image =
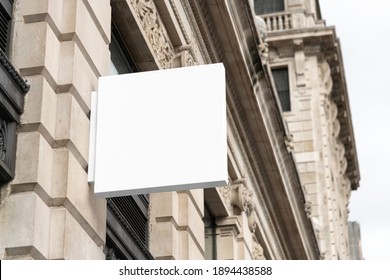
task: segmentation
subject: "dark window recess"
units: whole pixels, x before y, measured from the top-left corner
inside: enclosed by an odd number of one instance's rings
[[[19,74],[7,58],[5,54],[0,49],[0,185],[7,183],[13,179],[14,175],[16,151],[16,126],[20,121],[20,116],[23,111],[24,103],[24,95],[29,91],[29,86],[23,78]]]
[[[271,13],[281,12],[285,10],[284,1],[285,0],[255,0],[255,12],[258,16],[259,15]]]
[[[216,260],[217,258],[216,234],[216,228],[215,217],[213,216],[205,205],[204,210],[204,216],[203,220],[205,228],[205,251],[204,258],[207,260]]]
[[[106,258],[111,260],[120,259],[154,259],[148,248],[148,221],[149,203],[148,196],[144,195],[137,195],[133,196],[127,196],[107,198],[107,228],[105,252]],[[112,28],[110,50],[111,54],[112,72],[118,74],[123,74],[127,73],[138,72],[137,66],[132,59],[113,21]]]
[[[0,0],[0,50],[7,54],[9,42],[12,13],[12,7],[13,1],[9,0]]]
[[[288,68],[286,67],[284,68],[280,68],[272,69],[272,72],[275,84],[278,94],[279,100],[281,104],[282,109],[284,112],[291,111],[291,103],[290,96],[289,81]]]
[[[105,251],[107,259],[115,260],[116,259],[153,259],[153,258],[148,249],[148,212],[149,204],[148,197],[144,195],[139,195],[135,196],[128,196],[109,198],[107,200],[107,234]]]
[[[111,58],[112,65],[117,73],[111,73],[114,74],[124,74],[128,73],[139,72],[134,61],[127,49],[119,32],[116,27],[115,23],[113,21],[112,26],[111,42],[109,46]]]

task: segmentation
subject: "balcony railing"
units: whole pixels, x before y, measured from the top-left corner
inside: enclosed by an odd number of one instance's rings
[[[290,11],[261,15],[261,17],[264,21],[266,25],[267,31],[268,32],[282,31],[294,29],[313,27],[317,25],[324,25],[323,21],[319,20],[315,20],[314,14],[309,14],[304,11],[300,10],[296,10],[294,11]]]
[[[270,32],[276,31],[289,30],[293,28],[292,19],[292,14],[290,13],[274,13],[276,14],[262,15],[267,27],[267,31]]]

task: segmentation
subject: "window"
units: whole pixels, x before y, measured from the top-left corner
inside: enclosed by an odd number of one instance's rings
[[[289,68],[286,67],[282,68],[278,68],[272,69],[272,72],[275,84],[277,90],[280,103],[281,103],[282,111],[285,112],[291,111],[291,102],[290,97],[289,80],[288,69]]]
[[[255,13],[258,15],[266,14],[270,13],[281,12],[285,10],[284,4],[284,0],[255,0]]]
[[[205,228],[205,253],[204,258],[207,260],[215,260],[217,259],[216,244],[216,230],[215,217],[210,213],[209,209],[208,209],[205,204],[204,211],[204,216],[203,220]]]
[[[113,26],[112,31],[111,42],[109,46],[110,51],[111,55],[111,74],[121,74],[137,72],[135,64],[129,53],[123,43],[120,35],[114,23],[112,23]]]
[[[8,47],[11,21],[13,0],[0,0],[0,50],[4,52],[5,53],[7,53]]]

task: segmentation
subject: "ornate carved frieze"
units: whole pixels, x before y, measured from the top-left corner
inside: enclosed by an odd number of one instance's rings
[[[130,2],[140,23],[150,45],[153,51],[155,57],[160,67],[164,69],[171,68],[171,63],[175,56],[174,48],[170,40],[167,32],[157,11],[155,3],[151,0],[130,0]]]

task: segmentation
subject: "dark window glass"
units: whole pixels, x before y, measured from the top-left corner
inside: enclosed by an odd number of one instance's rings
[[[284,0],[255,0],[255,13],[259,15],[264,14],[279,12],[281,12],[285,10],[284,4]]]
[[[12,12],[12,8],[13,0],[0,0],[0,50],[4,52],[5,53],[7,53],[9,43],[9,39],[11,22]]]
[[[280,68],[272,69],[272,72],[274,80],[278,94],[281,105],[284,112],[289,111],[291,111],[291,105],[290,94],[289,83],[288,68],[286,67],[284,68]]]
[[[205,228],[205,253],[204,258],[207,260],[213,260],[217,259],[216,244],[216,229],[215,218],[210,212],[206,206],[205,205],[204,212],[204,216],[203,220]]]
[[[138,71],[132,58],[123,42],[119,33],[115,27],[114,22],[113,25],[111,37],[111,42],[109,46],[110,51],[111,55],[112,70],[112,74],[124,74],[128,73],[139,72]]]

